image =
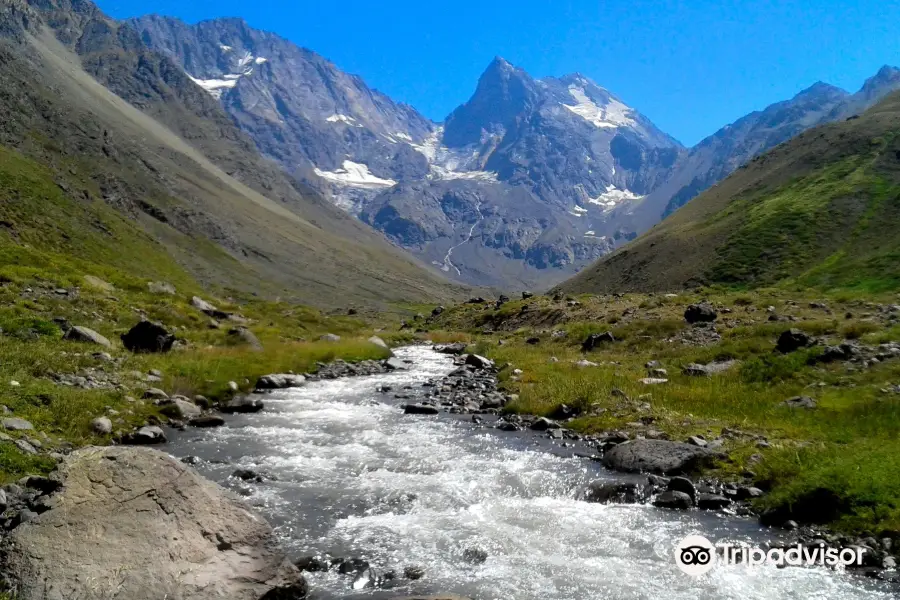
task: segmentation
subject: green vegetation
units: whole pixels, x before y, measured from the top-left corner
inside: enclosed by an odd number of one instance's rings
[[[900,218],[900,125],[900,95],[894,93],[857,119],[812,129],[760,156],[690,202],[646,234],[559,286],[564,293],[670,291],[705,285],[725,285],[735,289],[777,285],[785,289],[852,290],[873,295],[900,288],[900,244],[895,232]]]
[[[140,397],[148,387],[158,387],[170,394],[203,395],[212,400],[227,397],[231,380],[246,391],[261,374],[315,370],[317,362],[336,359],[357,360],[385,357],[387,351],[365,341],[373,332],[364,321],[344,316],[330,316],[306,307],[219,290],[217,299],[201,286],[169,256],[164,247],[118,213],[96,200],[72,201],[45,169],[15,153],[0,147],[0,267],[0,402],[12,415],[32,422],[35,431],[9,432],[12,441],[0,441],[0,481],[14,480],[25,474],[47,472],[56,462],[46,454],[25,454],[13,443],[19,438],[29,438],[51,453],[67,444],[109,443],[109,436],[96,436],[90,422],[97,416],[110,416],[116,433],[155,419],[166,420],[157,407]],[[180,339],[179,347],[166,354],[131,355],[119,342],[119,336],[145,317],[162,323]],[[112,342],[113,348],[63,339],[62,322],[94,329]],[[227,312],[239,315],[239,320],[215,322],[190,304],[193,295],[199,295]],[[261,341],[262,352],[234,341],[228,330],[241,324],[248,326]],[[92,378],[101,385],[92,389],[59,383],[77,377]],[[175,288],[174,294],[150,290],[150,282],[167,282]],[[340,342],[316,342],[326,331],[343,337]],[[161,381],[150,381],[146,375],[153,369],[162,372]],[[222,260],[232,260],[210,245],[209,251]]]
[[[475,350],[524,372],[513,378],[509,367],[500,372],[505,386],[520,396],[506,410],[549,416],[562,404],[581,409],[581,416],[567,425],[586,434],[620,429],[635,435],[659,430],[677,441],[698,434],[709,440],[721,437],[730,458],[717,472],[724,478],[749,478],[770,492],[760,503],[760,509],[779,509],[799,521],[809,518],[847,530],[877,533],[900,528],[900,482],[895,475],[900,448],[900,395],[889,388],[900,381],[900,357],[886,359],[866,367],[858,363],[817,363],[823,344],[785,354],[774,352],[776,339],[784,331],[793,327],[833,344],[850,337],[863,346],[900,341],[899,312],[892,310],[892,297],[863,300],[856,293],[824,296],[770,289],[738,293],[713,290],[670,297],[660,295],[578,296],[577,305],[544,297],[508,303],[498,310],[486,305],[463,305],[448,309],[434,326],[436,338],[446,339],[445,330],[469,332]],[[682,319],[686,305],[703,299],[710,301],[720,309],[716,328],[722,338],[704,337],[705,328],[693,328]],[[692,363],[706,364],[730,360],[739,361],[728,370],[706,377],[684,375],[681,368]],[[617,340],[588,353],[581,352],[581,343],[588,334],[611,331]],[[644,385],[650,360],[667,370],[668,384]],[[785,407],[784,400],[796,396],[814,397],[818,406],[813,410]],[[822,498],[832,498],[833,511],[818,515],[810,511],[810,505],[822,505]],[[597,366],[577,366],[584,358]],[[535,336],[539,344],[524,343]]]

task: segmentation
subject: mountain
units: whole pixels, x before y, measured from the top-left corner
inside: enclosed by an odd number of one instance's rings
[[[806,129],[857,114],[900,85],[900,71],[886,66],[853,95],[823,82],[727,126],[688,150],[619,98],[580,74],[537,79],[498,56],[486,67],[470,99],[451,113],[442,124],[433,123],[408,106],[396,103],[318,55],[270,33],[254,30],[240,19],[220,19],[189,25],[169,17],[149,16],[130,21],[145,43],[168,57],[214,98],[265,155],[278,161],[286,171],[387,236],[390,240],[459,281],[502,287],[542,287],[563,279],[637,236],[760,153],[785,142]]]
[[[705,192],[638,239],[563,284],[560,289],[568,293],[619,291],[662,291],[703,284],[758,286],[790,282],[802,286],[847,287],[872,291],[895,289],[900,285],[900,241],[895,234],[900,221],[900,122],[900,93],[892,93],[864,114],[808,130],[754,159],[719,184]]]
[[[258,154],[254,142],[238,128],[216,99],[190,80],[170,59],[148,48],[132,28],[108,18],[87,0],[8,0],[0,10],[0,108],[5,116],[0,125],[0,144],[5,154],[34,161],[65,194],[73,215],[86,206],[113,210],[129,222],[130,235],[149,237],[202,282],[325,305],[355,301],[377,302],[445,297],[458,291],[391,246],[387,241]],[[99,224],[80,232],[99,244],[110,233]],[[19,223],[4,224],[14,245]]]
[[[626,234],[597,235],[593,224],[604,222],[611,208],[654,190],[684,149],[617,97],[580,75],[536,80],[500,57],[485,70],[471,99],[452,114],[443,125],[434,124],[411,109],[365,86],[360,78],[345,74],[325,59],[276,36],[250,28],[240,19],[221,19],[190,25],[168,17],[150,16],[130,21],[143,41],[178,64],[196,82],[216,99],[265,154],[345,209],[386,234],[392,240],[456,279],[473,283],[513,287],[537,286],[558,280],[614,248]]]
[[[661,220],[759,154],[788,140],[811,127],[846,118],[864,111],[889,93],[900,88],[900,69],[886,66],[866,82],[855,95],[831,85],[819,82],[788,100],[771,105],[761,111],[754,112],[723,128],[711,136],[703,140],[684,155],[669,175],[666,182],[641,201],[618,212],[613,219],[626,229],[641,233]]]

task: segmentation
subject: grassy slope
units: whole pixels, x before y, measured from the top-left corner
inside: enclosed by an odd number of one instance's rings
[[[144,230],[166,241],[172,255],[204,283],[256,291],[268,297],[286,297],[321,306],[375,305],[384,302],[449,297],[461,291],[409,258],[359,222],[287,180],[283,174],[253,151],[216,104],[163,58],[116,45],[121,37],[105,18],[89,12],[86,23],[72,23],[53,13],[63,44],[39,25],[20,39],[0,39],[0,107],[10,117],[0,123],[0,144],[11,146],[49,166],[57,179],[64,175],[78,192],[102,198],[125,214],[136,218]],[[126,95],[133,105],[115,96],[80,68],[82,59],[104,82]],[[92,38],[64,38],[83,27],[92,32]],[[223,252],[210,252],[217,246],[233,259],[223,262]],[[81,58],[68,50],[71,45],[81,50]],[[171,124],[182,138],[161,123]]]
[[[874,291],[896,289],[900,281],[900,242],[893,233],[900,218],[900,139],[894,134],[900,127],[900,95],[893,95],[857,119],[813,129],[763,155],[694,200],[646,234],[559,287],[565,292],[676,290],[685,286],[716,283],[751,287],[781,283],[797,287],[852,288]]]
[[[900,382],[900,361],[889,360],[865,370],[851,371],[842,365],[810,366],[807,361],[818,349],[780,356],[773,351],[778,334],[792,326],[834,341],[852,337],[870,345],[900,339],[900,326],[858,295],[846,293],[829,297],[776,290],[746,293],[709,292],[705,297],[731,312],[720,317],[721,342],[705,347],[684,345],[678,337],[691,328],[681,318],[686,305],[701,298],[693,294],[676,297],[628,295],[623,298],[580,296],[581,306],[573,308],[546,298],[507,304],[499,310],[466,304],[448,309],[434,326],[441,330],[467,332],[477,351],[524,371],[520,381],[510,378],[511,368],[501,372],[507,386],[520,395],[509,411],[547,415],[561,404],[580,407],[586,415],[568,425],[581,432],[624,430],[636,435],[652,428],[669,433],[676,441],[698,433],[713,439],[729,427],[750,434],[726,439],[731,460],[720,467],[724,477],[748,476],[770,492],[761,503],[764,508],[810,507],[810,498],[821,498],[816,504],[838,506],[836,513],[820,519],[847,530],[877,533],[900,530],[900,481],[895,475],[900,463],[900,406],[899,396],[881,392],[888,384]],[[741,361],[739,368],[706,379],[681,375],[684,364],[733,358]],[[586,355],[580,353],[580,343],[589,333],[612,331],[618,342]],[[638,382],[647,375],[646,362],[658,359],[669,372],[669,384],[650,386]],[[790,409],[779,404],[793,395],[813,395],[820,403],[814,411]],[[767,306],[774,306],[778,314],[796,316],[797,322],[768,322]],[[831,311],[807,307],[813,301],[826,300]],[[601,365],[581,369],[573,363],[584,358]],[[553,329],[568,332],[563,340],[549,337]],[[523,340],[536,335],[542,339],[539,345],[526,345]],[[758,447],[758,435],[764,435],[772,447]],[[803,511],[794,517],[799,521],[813,516]],[[483,336],[484,327],[498,331],[497,335]]]
[[[301,306],[263,301],[251,296],[215,299],[172,259],[164,246],[100,200],[75,201],[60,189],[49,170],[9,149],[0,147],[0,344],[0,403],[36,426],[33,436],[50,450],[67,441],[78,444],[107,441],[90,433],[90,420],[110,413],[118,431],[160,415],[152,404],[130,400],[151,385],[184,395],[203,394],[213,399],[227,394],[227,382],[234,380],[246,389],[261,374],[292,370],[298,373],[314,368],[315,362],[340,357],[351,359],[384,357],[384,350],[363,341],[370,333],[363,322],[345,317],[331,317]],[[138,321],[141,313],[164,323],[188,343],[188,348],[163,355],[134,356],[123,350],[117,337]],[[213,300],[222,308],[238,311],[252,321],[250,327],[265,345],[262,353],[233,345],[227,338],[228,325],[211,330],[208,318],[188,304],[193,293]],[[94,329],[113,341],[112,355],[122,363],[114,365],[92,356],[100,347],[61,340],[61,331],[51,320],[57,316]],[[53,460],[25,455],[10,443],[0,442],[0,481],[51,468]],[[123,385],[119,390],[85,390],[57,385],[50,378],[52,373],[77,374],[91,368],[117,376]],[[176,296],[149,293],[149,281],[167,281],[177,287]],[[313,342],[325,331],[345,336],[341,343]],[[164,375],[160,383],[148,383],[143,376],[150,369],[160,369]],[[235,261],[212,246],[207,251],[211,260]],[[92,286],[84,276],[97,277],[113,286],[110,290]],[[68,295],[56,294],[56,289],[67,289]]]

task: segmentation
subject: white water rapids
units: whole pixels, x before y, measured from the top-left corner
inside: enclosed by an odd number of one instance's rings
[[[178,456],[194,455],[204,459],[199,471],[233,488],[229,475],[239,466],[273,474],[278,480],[241,485],[274,525],[289,553],[295,557],[321,552],[365,558],[378,569],[402,572],[405,565],[422,565],[426,577],[388,590],[351,591],[351,578],[333,572],[307,574],[314,599],[387,598],[449,591],[481,600],[549,600],[846,599],[892,598],[890,593],[869,580],[826,569],[720,567],[697,580],[677,570],[672,553],[676,542],[694,532],[715,540],[761,540],[766,535],[753,521],[694,511],[679,513],[641,505],[599,505],[576,500],[578,490],[595,478],[621,479],[587,459],[564,458],[534,445],[531,434],[503,434],[446,416],[405,416],[399,407],[400,401],[374,390],[383,383],[396,390],[444,375],[454,368],[449,359],[424,347],[401,348],[396,354],[415,362],[408,372],[317,382],[265,396],[263,413],[235,417],[219,430],[192,430],[176,436],[169,450]],[[486,563],[474,566],[463,559],[464,549],[475,546],[488,550]]]

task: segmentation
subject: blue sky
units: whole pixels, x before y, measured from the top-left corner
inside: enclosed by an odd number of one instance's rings
[[[328,58],[345,70],[362,76],[369,85],[439,121],[470,96],[483,69],[498,54],[537,77],[580,72],[615,93],[683,143],[691,145],[742,115],[788,97],[820,80],[854,91],[884,64],[900,65],[900,1],[894,0],[683,0],[555,0],[456,0],[450,3],[417,0],[352,0],[330,1],[280,0],[96,0],[109,15],[120,18],[152,12],[176,16],[190,22],[222,16],[241,16],[253,27],[273,31]]]

